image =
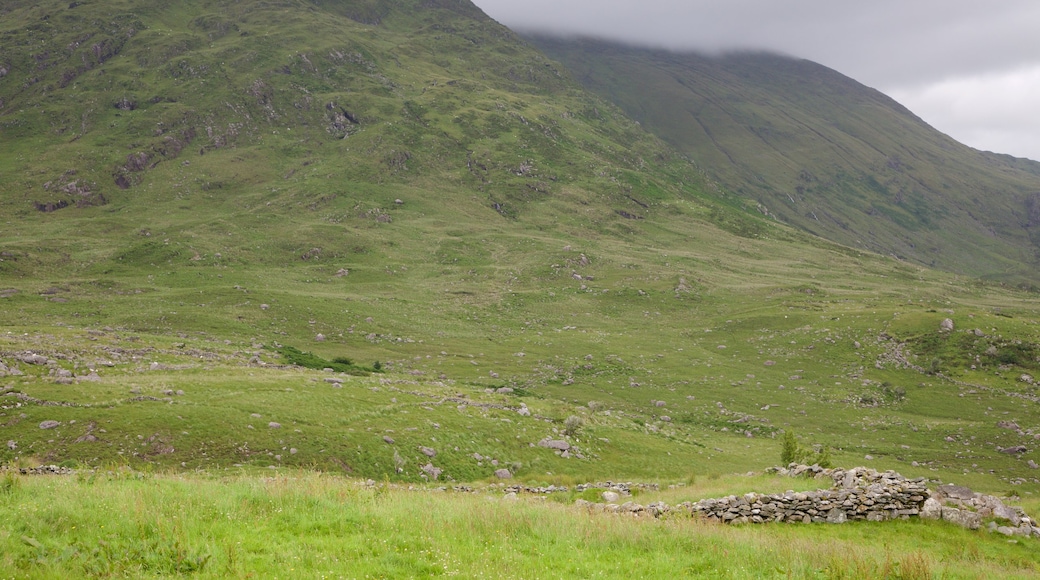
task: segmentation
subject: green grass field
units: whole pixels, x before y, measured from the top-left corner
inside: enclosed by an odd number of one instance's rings
[[[145,475],[117,471],[79,477],[17,477],[1,480],[0,515],[9,523],[0,533],[0,574],[28,578],[75,577],[152,577],[389,578],[440,577],[489,578],[646,578],[677,577],[748,578],[1033,578],[1040,563],[1031,542],[963,530],[944,522],[857,523],[838,526],[788,524],[772,526],[721,526],[681,517],[663,520],[588,513],[554,498],[525,497],[512,502],[490,489],[467,493],[404,490],[298,471],[268,476]],[[797,482],[755,478],[724,477],[653,495],[668,498],[726,494],[751,487],[783,489]],[[637,502],[655,500],[650,493],[637,496]]]

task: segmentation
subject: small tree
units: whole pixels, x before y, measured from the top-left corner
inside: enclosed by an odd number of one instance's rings
[[[784,467],[794,463],[816,464],[824,468],[828,468],[832,467],[832,462],[828,448],[821,445],[814,445],[812,450],[805,448],[798,444],[796,437],[792,431],[785,431],[781,441],[781,462]]]
[[[781,464],[784,466],[800,461],[804,455],[804,450],[800,448],[792,431],[785,431],[784,435],[781,441]]]

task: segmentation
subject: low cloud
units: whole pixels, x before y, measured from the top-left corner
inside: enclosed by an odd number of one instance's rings
[[[1040,159],[1040,137],[1030,138],[1032,103],[1040,102],[1040,90],[1025,72],[1040,67],[1040,46],[1036,39],[1040,16],[1040,3],[1033,0],[1003,0],[997,4],[970,0],[879,0],[853,3],[824,0],[728,0],[525,0],[477,0],[477,4],[495,19],[518,30],[585,35],[653,47],[711,52],[739,49],[761,49],[813,60],[891,95],[939,129],[972,146]],[[955,99],[959,89],[967,93]]]
[[[920,115],[924,120],[958,140],[980,149],[1013,154],[1040,160],[1040,116],[1035,113],[1036,103],[1040,101],[1040,64],[1010,71],[952,78],[935,83],[904,88],[894,88],[885,92]]]

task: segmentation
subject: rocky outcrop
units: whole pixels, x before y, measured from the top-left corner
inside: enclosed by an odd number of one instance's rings
[[[1035,520],[1026,515],[1022,509],[1005,505],[998,497],[973,492],[967,487],[952,485],[942,485],[934,490],[922,509],[920,516],[925,519],[945,520],[970,529],[979,529],[984,520],[990,520],[989,529],[1007,535],[1040,537],[1040,531]]]

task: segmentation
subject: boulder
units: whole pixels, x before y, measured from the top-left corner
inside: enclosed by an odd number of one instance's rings
[[[954,329],[954,323],[952,319],[946,318],[940,324],[940,330],[944,332],[952,332]]]
[[[923,519],[937,520],[942,519],[942,505],[936,498],[928,498],[924,503],[920,511],[920,517]]]
[[[499,479],[512,479],[512,474],[508,469],[499,469],[494,472],[495,477]]]
[[[1019,446],[1014,446],[1000,449],[998,450],[1002,453],[1013,455],[1018,455],[1027,452],[1028,448],[1022,445],[1017,445]]]
[[[619,493],[612,491],[604,491],[601,496],[604,501],[608,503],[616,503],[620,498]]]
[[[992,511],[992,516],[998,519],[1006,520],[1010,522],[1012,526],[1018,526],[1020,522],[1020,516],[1015,510],[1001,503],[1000,503],[994,507]]]
[[[29,352],[16,356],[19,360],[27,364],[38,365],[44,365],[48,363],[48,358],[44,356]]]
[[[956,509],[958,508],[942,507],[942,519],[968,529],[977,530],[981,525],[981,517],[977,513],[966,510]]]
[[[974,498],[974,492],[969,488],[951,484],[938,486],[937,491],[942,497],[963,500],[970,500]]]
[[[440,468],[433,466],[432,463],[428,463],[421,468],[424,473],[434,480],[438,479],[443,470]]]
[[[39,428],[44,430],[56,428],[60,425],[60,422],[53,420],[45,420],[39,424]]]
[[[567,441],[563,440],[557,440],[546,438],[539,442],[539,446],[551,449],[563,451],[568,451],[571,447]]]

